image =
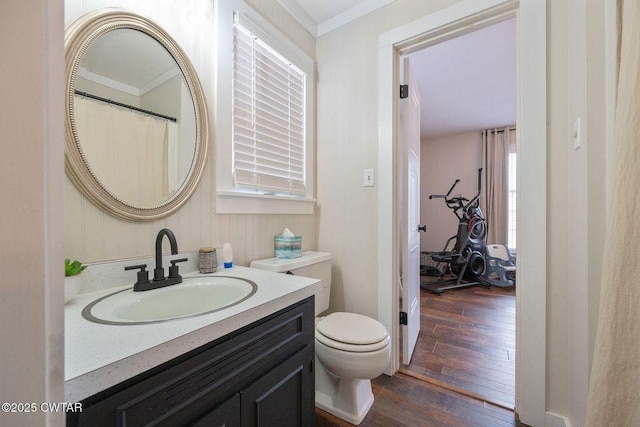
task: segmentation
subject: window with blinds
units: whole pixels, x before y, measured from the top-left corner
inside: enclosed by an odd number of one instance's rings
[[[253,191],[268,194],[281,194],[299,196],[305,196],[305,112],[306,74],[240,24],[236,22],[233,28],[233,71],[232,108],[233,112],[232,135],[232,162],[233,188],[237,190]]]

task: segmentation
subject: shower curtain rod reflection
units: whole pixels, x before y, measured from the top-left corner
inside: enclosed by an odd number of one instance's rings
[[[162,118],[173,122],[177,122],[176,118],[160,114],[147,110],[115,101],[85,92],[76,90],[73,92],[77,95],[93,99],[110,104],[133,110],[139,112],[150,115],[156,117]]]

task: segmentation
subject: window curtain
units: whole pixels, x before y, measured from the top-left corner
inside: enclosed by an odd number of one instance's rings
[[[91,169],[100,182],[115,196],[124,202],[143,207],[154,207],[166,200],[170,194],[169,181],[169,128],[166,120],[79,96],[74,97],[74,110],[76,126],[83,153]]]
[[[487,244],[507,244],[508,228],[508,156],[510,148],[510,135],[516,132],[510,132],[508,128],[500,129],[486,130],[482,131],[483,153],[483,189],[481,197],[481,205],[487,221]]]
[[[618,81],[613,148],[613,169],[609,175],[612,182],[612,196],[607,222],[598,326],[592,366],[587,414],[587,426],[593,427],[608,426],[640,426],[640,245],[640,222],[637,217],[640,206],[640,193],[637,188],[640,181],[640,88],[640,3],[635,0],[619,1],[620,15]]]

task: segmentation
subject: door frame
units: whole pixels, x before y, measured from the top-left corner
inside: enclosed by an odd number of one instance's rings
[[[398,240],[399,226],[397,187],[397,129],[399,70],[399,55],[416,51],[515,16],[517,20],[518,71],[517,136],[519,169],[517,202],[518,246],[518,290],[516,297],[516,412],[522,422],[531,425],[545,425],[546,375],[546,183],[547,179],[546,148],[546,2],[537,0],[465,0],[385,33],[379,37],[378,66],[378,240],[389,244],[378,245],[378,318],[393,335],[391,362],[385,373],[392,375],[399,370],[399,249]]]

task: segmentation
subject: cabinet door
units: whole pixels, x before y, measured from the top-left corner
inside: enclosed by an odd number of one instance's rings
[[[193,427],[240,427],[240,396],[238,393],[228,399],[208,414],[193,424]]]
[[[307,347],[303,350],[298,352],[280,365],[267,373],[250,386],[241,392],[242,426],[271,427],[287,427],[312,426],[314,422],[314,377],[312,361],[314,353]]]

